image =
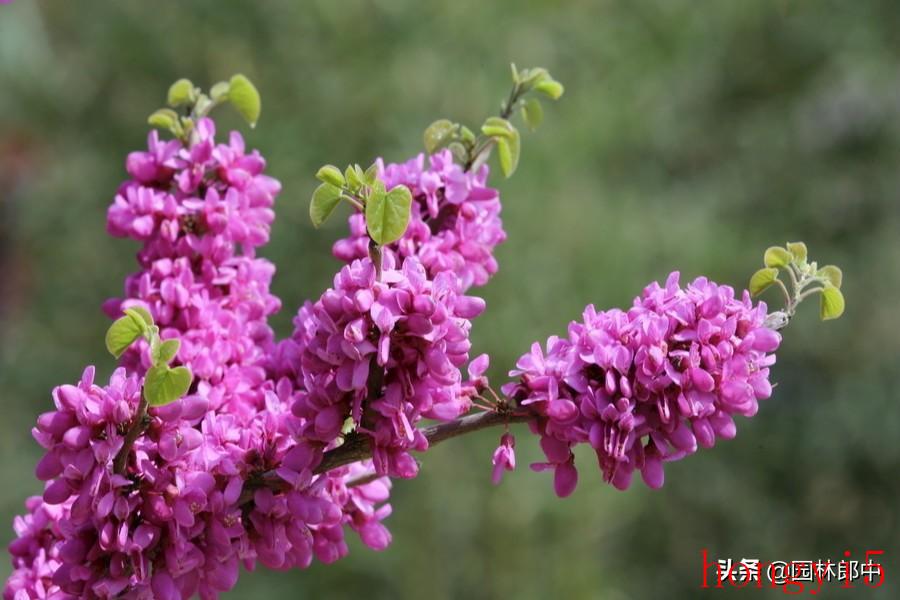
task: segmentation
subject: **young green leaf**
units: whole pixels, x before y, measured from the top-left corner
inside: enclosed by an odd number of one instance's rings
[[[107,349],[115,358],[119,358],[134,342],[143,335],[147,328],[146,324],[130,315],[126,315],[116,320],[109,328],[106,334],[105,341]]]
[[[556,81],[548,78],[538,82],[534,85],[534,89],[539,92],[554,100],[558,100],[563,95],[564,91],[563,85]]]
[[[546,69],[539,67],[525,69],[520,72],[520,79],[519,83],[523,86],[527,88],[531,87],[543,81],[550,80],[552,79],[549,73]]]
[[[461,141],[466,144],[470,146],[474,144],[476,140],[476,136],[472,130],[465,126],[460,126],[460,131],[459,136]]]
[[[750,279],[749,288],[751,295],[755,297],[760,295],[762,293],[769,287],[774,284],[778,276],[778,268],[764,268],[755,272]]]
[[[149,327],[154,325],[154,321],[152,316],[147,309],[141,306],[134,306],[124,309],[124,313],[131,316],[138,321],[142,322]]]
[[[405,232],[409,223],[411,206],[411,194],[408,188],[401,185],[395,187],[385,194],[382,190],[374,190],[366,205],[366,222],[371,239],[380,245],[389,244],[401,238]]]
[[[150,406],[164,406],[179,399],[185,395],[189,389],[192,381],[192,375],[189,369],[183,366],[172,368],[165,364],[152,367],[148,370],[145,377],[143,392],[146,399]]]
[[[220,103],[228,100],[228,95],[230,91],[230,82],[219,81],[210,88],[210,93],[209,93],[211,100],[217,103]]]
[[[520,137],[517,129],[511,126],[512,131],[509,138],[501,137],[495,137],[497,145],[499,162],[504,176],[508,178],[512,176],[516,169],[518,164],[520,152]]]
[[[190,80],[182,78],[171,85],[168,91],[167,98],[167,103],[172,107],[176,107],[193,104],[196,99],[196,91],[194,86]]]
[[[464,163],[467,159],[468,155],[468,151],[462,143],[458,142],[452,142],[447,147],[453,155],[456,161],[460,163]]]
[[[372,164],[365,172],[365,183],[370,186],[373,186],[378,179],[378,169],[377,164]]]
[[[260,115],[261,109],[261,101],[259,93],[253,84],[243,74],[237,74],[230,79],[229,86],[228,98],[231,103],[248,123],[251,127],[255,127]]]
[[[310,206],[310,217],[313,224],[316,228],[320,227],[330,216],[340,201],[342,194],[341,189],[329,183],[323,183],[316,188],[313,195]]]
[[[807,248],[804,242],[789,242],[787,245],[787,249],[793,257],[796,263],[801,265],[805,263],[807,259]]]
[[[817,276],[825,278],[828,281],[836,288],[840,288],[842,284],[842,270],[838,267],[834,265],[827,265],[818,270]]]
[[[785,267],[790,264],[793,258],[792,254],[787,250],[785,248],[772,246],[766,250],[764,256],[764,264],[768,267],[778,268],[779,267]]]
[[[332,165],[325,165],[319,169],[316,175],[316,178],[325,183],[327,183],[339,188],[344,186],[345,182],[344,176],[338,168]]]
[[[508,120],[498,117],[493,116],[487,118],[481,129],[483,134],[490,137],[499,138],[511,138],[515,129]]]
[[[358,191],[364,183],[364,177],[360,179],[352,164],[345,169],[344,176],[347,187],[354,191]]]
[[[172,131],[176,129],[178,121],[178,114],[173,110],[168,108],[164,108],[156,111],[149,116],[148,122],[151,126]]]
[[[824,321],[838,318],[843,314],[845,307],[845,302],[841,291],[836,287],[828,283],[822,290],[820,298],[820,318]]]
[[[169,364],[175,357],[180,347],[180,341],[177,339],[169,339],[156,344],[152,351],[152,358],[155,365]]]
[[[423,136],[424,145],[428,154],[432,154],[445,145],[451,140],[456,129],[457,125],[446,119],[439,119],[427,127]]]
[[[535,98],[530,98],[522,105],[522,117],[525,122],[532,131],[536,130],[542,122],[543,118],[543,110],[539,100]]]

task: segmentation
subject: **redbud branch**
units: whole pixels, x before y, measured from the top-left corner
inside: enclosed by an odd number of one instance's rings
[[[421,432],[429,442],[429,447],[451,438],[501,424],[526,421],[533,417],[530,414],[492,411],[485,411],[464,416],[449,422],[441,423],[422,428]],[[344,444],[325,453],[322,461],[315,471],[318,474],[365,459],[372,458],[372,448],[368,436],[347,436]]]
[[[452,421],[421,428],[421,432],[429,442],[429,447],[451,438],[494,426],[527,421],[533,418],[532,414],[501,409],[497,411],[486,411],[463,416]],[[371,458],[373,450],[369,436],[351,434],[346,436],[343,444],[325,453],[323,459],[314,472],[320,474],[350,464]],[[286,482],[269,472],[256,481],[246,486],[238,502],[240,506],[252,501],[254,491],[262,486],[278,490],[288,488]],[[366,475],[349,481],[348,485],[352,486],[367,483],[378,477]]]
[[[125,436],[122,448],[119,451],[114,458],[113,467],[115,474],[124,475],[127,467],[128,460],[133,444],[146,428],[146,419],[148,407],[148,403],[142,392],[137,412]]]
[[[470,171],[479,162],[479,158],[485,153],[489,153],[495,143],[495,138],[480,134],[474,145],[474,148],[464,166],[464,171]],[[503,119],[509,119],[515,109],[515,105],[519,101],[522,88],[518,83],[515,82],[506,101],[503,105],[499,116]]]

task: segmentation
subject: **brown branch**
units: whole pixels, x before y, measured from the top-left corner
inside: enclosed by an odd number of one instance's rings
[[[529,421],[533,417],[528,413],[514,413],[508,410],[501,411],[486,411],[464,416],[449,422],[441,423],[422,428],[421,432],[429,442],[429,448],[445,440],[483,429],[499,425]],[[322,461],[314,472],[320,474],[350,464],[371,458],[373,449],[369,437],[356,434],[346,436],[344,444],[325,453]],[[288,484],[272,472],[268,472],[256,481],[248,483],[237,504],[244,505],[251,501],[256,490],[266,486],[278,490],[288,489]],[[375,479],[363,476],[355,480],[351,480],[347,485],[361,485]]]
[[[125,436],[124,442],[122,447],[116,455],[113,462],[114,473],[121,475],[125,474],[130,453],[134,443],[137,439],[144,431],[147,425],[146,421],[148,407],[148,403],[142,392],[137,412]]]

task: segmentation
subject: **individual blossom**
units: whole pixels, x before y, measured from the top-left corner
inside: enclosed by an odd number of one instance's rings
[[[413,199],[410,223],[403,237],[385,248],[396,256],[398,264],[406,257],[417,257],[431,278],[444,271],[450,271],[459,278],[461,291],[485,284],[497,270],[497,262],[493,254],[495,247],[507,238],[500,217],[501,204],[497,190],[487,187],[488,167],[483,165],[477,172],[468,172],[455,163],[449,150],[443,150],[429,157],[427,168],[425,156],[421,154],[405,163],[386,165],[380,158],[376,163],[379,177],[388,189],[402,184],[410,189]],[[336,257],[346,262],[368,257],[368,239],[364,216],[356,212],[349,218],[350,236],[335,243],[332,251]]]
[[[717,438],[733,438],[736,433],[734,415],[753,416],[758,410],[758,401],[770,397],[769,367],[776,361],[773,353],[780,343],[780,335],[765,326],[766,306],[761,302],[754,306],[747,291],[738,299],[731,287],[716,284],[701,276],[682,289],[677,271],[669,276],[665,285],[650,284],[629,310],[599,311],[588,305],[582,321],[571,323],[566,338],[551,337],[543,348],[537,343],[518,362],[511,375],[518,378],[502,388],[520,406],[536,414],[530,428],[540,436],[546,462],[531,466],[537,470],[553,470],[557,495],[566,496],[574,490],[578,476],[571,447],[587,442],[596,452],[604,480],[623,490],[629,486],[633,472],[638,469],[647,485],[656,489],[664,483],[663,463],[694,453],[698,447],[713,447]]]
[[[501,482],[504,471],[513,471],[516,465],[515,448],[515,437],[508,433],[504,433],[501,437],[500,444],[493,454],[492,461],[493,466],[492,479],[495,486]]]

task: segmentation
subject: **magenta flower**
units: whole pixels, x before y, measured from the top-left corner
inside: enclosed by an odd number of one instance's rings
[[[770,397],[769,368],[774,362],[781,335],[765,327],[766,304],[753,305],[746,291],[741,299],[735,298],[734,289],[699,278],[683,289],[678,285],[678,273],[671,274],[664,287],[651,283],[629,311],[612,310],[601,313],[588,306],[582,322],[572,322],[567,338],[550,337],[544,350],[536,343],[510,374],[520,379],[503,387],[507,394],[539,415],[530,425],[539,436],[547,462],[531,465],[536,470],[554,470],[556,493],[564,498],[574,490],[578,479],[571,446],[586,442],[595,450],[604,479],[622,490],[629,486],[633,472],[638,469],[647,485],[656,489],[664,483],[662,462],[680,459],[703,447],[713,447],[717,438],[733,438],[736,432],[733,415],[753,416],[760,400]]]
[[[493,454],[492,461],[493,466],[492,479],[495,486],[501,482],[504,471],[513,471],[516,465],[515,450],[515,437],[508,433],[506,433],[501,436],[500,444]]]
[[[149,411],[149,424],[134,442],[121,473],[113,465],[136,414],[141,395],[142,376],[151,363],[144,341],[127,351],[107,386],[95,385],[90,367],[79,384],[62,386],[53,391],[56,410],[41,416],[33,435],[48,450],[35,471],[47,483],[42,497],[27,502],[28,514],[16,520],[17,538],[10,547],[15,571],[4,589],[4,600],[53,597],[213,598],[234,586],[242,565],[251,569],[257,562],[272,568],[307,567],[314,557],[327,563],[346,555],[345,526],[356,531],[367,545],[382,550],[391,540],[382,522],[389,514],[387,479],[377,479],[349,488],[350,479],[371,474],[371,462],[314,476],[309,460],[302,469],[296,460],[309,444],[297,442],[307,423],[290,412],[298,393],[288,379],[269,376],[269,352],[277,348],[266,318],[281,307],[269,288],[275,267],[254,255],[255,248],[267,242],[273,215],[271,207],[281,185],[263,173],[265,162],[256,152],[246,153],[241,136],[232,133],[228,145],[215,144],[212,120],[199,121],[191,145],[160,141],[155,131],[148,138],[148,151],[129,154],[126,167],[132,179],[122,185],[108,213],[109,232],[141,241],[138,272],[126,279],[125,298],[106,302],[110,316],[119,316],[123,307],[142,306],[151,312],[163,338],[180,338],[181,346],[175,362],[191,367],[195,385],[183,400]],[[289,490],[252,487],[275,470],[289,476]],[[461,350],[447,340],[448,356],[456,357]],[[446,366],[438,360],[430,362],[438,372]]]
[[[422,417],[450,420],[468,411],[471,402],[464,392],[460,368],[468,361],[470,320],[482,312],[485,304],[481,299],[462,295],[455,274],[439,273],[432,282],[416,258],[405,259],[401,269],[394,269],[392,256],[385,256],[382,279],[377,281],[374,267],[369,259],[351,262],[335,278],[333,288],[325,292],[317,303],[303,306],[296,317],[294,337],[277,353],[288,362],[273,367],[277,373],[293,375],[298,391],[292,412],[301,422],[301,437],[324,448],[337,440],[349,420],[354,433],[372,438],[374,446],[375,472],[401,477],[414,477],[418,467],[408,450],[425,450],[428,444],[415,425]],[[300,464],[311,469],[305,459]]]
[[[493,255],[494,248],[507,238],[500,219],[500,203],[498,191],[486,186],[488,170],[486,165],[476,173],[468,173],[453,162],[451,152],[444,150],[429,157],[430,168],[425,169],[425,157],[421,154],[405,163],[385,165],[380,158],[377,162],[380,177],[388,189],[398,185],[405,185],[411,190],[414,199],[410,224],[403,238],[387,247],[396,257],[398,263],[407,257],[417,257],[431,278],[443,271],[451,271],[460,279],[461,291],[485,284],[497,270],[497,263]],[[368,240],[363,214],[354,214],[349,218],[351,236],[335,243],[332,254],[345,262],[368,257]]]

